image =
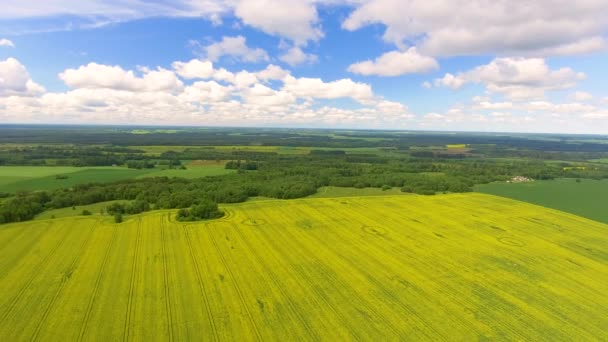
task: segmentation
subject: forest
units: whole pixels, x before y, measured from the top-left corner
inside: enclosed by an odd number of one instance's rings
[[[189,221],[206,216],[195,214],[204,206],[248,201],[252,196],[285,199],[302,198],[313,194],[322,186],[362,188],[400,188],[402,192],[426,195],[469,192],[477,185],[506,180],[519,176],[537,180],[545,180],[565,177],[603,179],[608,177],[608,165],[589,162],[591,158],[606,157],[606,152],[595,152],[597,142],[582,142],[578,145],[582,151],[574,152],[570,142],[539,142],[532,137],[499,138],[512,144],[494,145],[496,138],[479,135],[445,136],[421,134],[415,144],[404,150],[402,145],[403,139],[390,132],[385,134],[365,132],[358,133],[332,132],[319,137],[319,133],[271,131],[259,136],[247,130],[232,141],[245,144],[228,149],[217,149],[212,146],[197,146],[202,140],[211,144],[218,135],[223,142],[226,136],[222,130],[201,133],[187,131],[164,135],[185,146],[178,148],[160,145],[160,153],[148,153],[140,147],[150,143],[150,134],[132,134],[127,138],[125,132],[103,133],[83,129],[80,144],[73,144],[78,134],[59,134],[60,128],[42,130],[42,136],[35,137],[36,129],[22,140],[38,141],[44,137],[55,144],[39,145],[35,144],[5,145],[0,150],[0,165],[23,165],[120,166],[137,169],[156,168],[184,168],[187,161],[217,161],[237,173],[190,179],[176,177],[155,177],[107,182],[91,182],[57,190],[2,193],[5,199],[0,206],[0,223],[30,220],[45,210],[84,205],[116,200],[127,200],[129,204],[107,209],[110,214],[135,214],[154,209],[183,209],[180,216]],[[296,155],[256,147],[265,142],[275,144],[281,143],[295,135],[316,143]],[[559,146],[553,151],[536,151],[541,144]],[[90,144],[103,137],[104,145]],[[480,145],[470,144],[460,143],[476,140]],[[341,148],[330,148],[337,141]],[[512,149],[516,141],[521,147]],[[367,149],[357,150],[363,143]],[[167,143],[163,138],[156,144]]]

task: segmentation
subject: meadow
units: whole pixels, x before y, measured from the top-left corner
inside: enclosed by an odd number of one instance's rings
[[[608,223],[608,180],[602,180],[582,179],[577,182],[576,179],[557,179],[546,181],[537,181],[525,183],[509,183],[499,182],[476,186],[474,190],[483,193],[506,197],[568,212],[601,222]]]
[[[402,192],[400,188],[396,187],[385,190],[377,188],[362,188],[344,187],[326,186],[318,189],[316,193],[307,197],[312,198],[320,198],[343,197],[373,196],[400,195],[412,195],[408,193]]]
[[[150,169],[137,170],[120,167],[63,167],[41,166],[5,166],[0,168],[0,191],[8,192],[27,191],[51,190],[70,187],[79,184],[94,182],[110,182],[134,178],[148,174],[156,170]]]
[[[173,211],[157,211],[129,217],[124,223],[114,224],[109,217],[78,217],[1,225],[0,229],[0,341],[165,340],[319,340],[336,341],[359,340],[512,340],[543,341],[608,339],[608,225],[577,216],[500,197],[474,193],[431,196],[380,196],[258,201],[222,206],[227,216],[217,220],[185,224],[173,221]]]
[[[161,168],[145,169],[131,169],[124,167],[72,167],[50,166],[0,166],[0,192],[34,191],[51,190],[71,187],[75,185],[94,182],[103,183],[112,182],[129,179],[138,179],[148,177],[176,177],[192,179],[202,177],[223,175],[237,172],[233,170],[224,169],[224,164],[217,164],[200,165],[188,163],[186,169],[166,169]]]

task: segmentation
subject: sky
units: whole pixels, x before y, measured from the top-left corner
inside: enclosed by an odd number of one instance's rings
[[[608,0],[469,0],[45,0],[0,0],[0,123],[108,124],[333,128],[608,134]]]

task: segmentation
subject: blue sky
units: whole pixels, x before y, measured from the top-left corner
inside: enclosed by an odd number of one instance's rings
[[[389,0],[188,0],[173,1],[49,0],[43,4],[30,0],[8,1],[0,15],[0,123],[73,123],[232,126],[324,127],[588,133],[608,134],[608,62],[607,58],[608,0],[587,0],[562,6],[553,1],[517,2]]]

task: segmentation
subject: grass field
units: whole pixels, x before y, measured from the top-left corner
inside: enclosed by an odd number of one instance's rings
[[[328,186],[326,187],[322,187],[318,189],[317,193],[307,197],[312,198],[327,198],[336,197],[371,196],[401,195],[411,195],[408,193],[401,192],[400,188],[397,187],[384,191],[378,188],[364,188],[344,187],[340,187]]]
[[[0,230],[0,341],[104,341],[127,340],[149,341],[210,340],[323,340],[334,341],[359,340],[458,340],[585,341],[608,339],[608,226],[569,214],[506,199],[480,194],[425,196],[353,197],[252,202],[224,207],[228,215],[215,221],[187,224],[173,222],[170,212],[154,212],[132,217],[122,224],[112,224],[109,217],[69,218],[4,225]]]
[[[599,181],[595,180],[584,179],[578,184],[575,179],[558,179],[560,180],[542,181],[537,181],[526,183],[494,183],[476,186],[476,191],[510,198],[564,211],[602,222],[608,223],[608,180]]]
[[[169,169],[145,169],[139,170],[120,167],[65,167],[31,166],[18,167],[4,166],[0,167],[0,192],[7,192],[48,190],[71,187],[78,184],[94,182],[110,182],[128,179],[160,176],[172,177],[193,178],[222,175],[236,172],[233,170],[226,170],[223,165],[201,164],[188,165],[187,170]],[[66,176],[66,179],[57,179],[58,175]]]
[[[55,218],[63,218],[68,217],[83,216],[82,214],[83,210],[87,210],[93,214],[91,215],[100,215],[101,210],[113,203],[126,203],[130,201],[124,201],[118,200],[116,201],[111,201],[96,203],[95,204],[70,207],[57,209],[47,210],[39,214],[35,218],[35,220],[45,220]]]
[[[223,165],[206,165],[204,166],[188,166],[186,170],[176,169],[171,169],[156,171],[152,173],[148,173],[137,176],[136,178],[155,177],[160,177],[164,176],[168,177],[193,178],[197,178],[209,176],[215,176],[233,173],[237,170],[225,169]]]
[[[83,169],[76,167],[57,167],[35,166],[2,166],[0,169],[0,188],[21,181],[26,181],[30,179],[47,177],[59,174],[66,174],[80,171]]]
[[[21,179],[16,179],[1,184],[0,191],[8,192],[42,190],[50,190],[69,187],[79,184],[94,182],[109,182],[134,178],[156,171],[152,169],[139,170],[123,168],[103,167],[94,167],[72,168],[58,167],[57,172],[44,175],[43,172],[52,172],[46,169],[53,169],[57,167],[19,167],[27,170],[20,173],[27,176]],[[10,179],[11,176],[7,176],[11,173],[15,175],[19,174],[20,170],[10,167],[0,167],[0,173],[7,174],[6,179]],[[67,179],[57,179],[56,175],[66,175]],[[70,170],[67,172],[59,172],[64,169]],[[37,168],[44,169],[38,173]]]

